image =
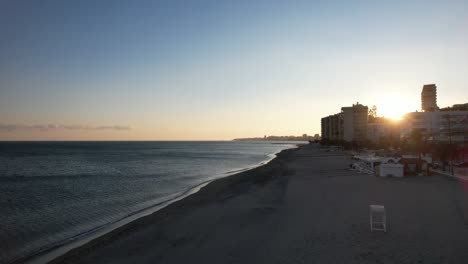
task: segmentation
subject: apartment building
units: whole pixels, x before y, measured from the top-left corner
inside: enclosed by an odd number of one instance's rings
[[[367,136],[368,107],[358,103],[348,107],[342,107],[341,112],[336,114],[325,117],[321,119],[321,128],[322,138],[328,140],[339,141],[344,140],[349,142],[354,141],[360,142],[366,140]]]
[[[358,103],[353,105],[350,107],[342,107],[341,111],[343,122],[343,139],[346,141],[354,141],[361,142],[367,139],[368,112],[368,107]]]
[[[435,111],[438,109],[437,102],[437,88],[435,84],[426,84],[428,85],[424,85],[421,94],[421,107],[422,111],[426,112]]]
[[[409,137],[413,131],[418,130],[427,140],[441,141],[464,142],[468,141],[468,111],[439,111],[435,112],[414,112],[406,114],[402,122],[402,137]]]

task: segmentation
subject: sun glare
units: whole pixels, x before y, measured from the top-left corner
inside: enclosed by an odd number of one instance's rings
[[[391,95],[382,97],[379,103],[376,103],[377,109],[377,116],[381,116],[395,120],[401,120],[406,113],[410,112],[415,110],[413,105],[412,107],[412,103],[405,100],[403,96]]]

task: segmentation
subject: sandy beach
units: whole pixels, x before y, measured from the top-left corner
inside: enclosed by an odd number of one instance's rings
[[[350,159],[345,153],[309,145],[300,148],[283,151],[276,159],[264,166],[239,174],[215,181],[198,192],[151,215],[135,221],[68,253],[52,263],[386,263],[468,263],[468,195],[457,181],[440,176],[402,178],[380,178],[347,170]],[[387,209],[388,232],[369,232],[369,204],[383,204]]]

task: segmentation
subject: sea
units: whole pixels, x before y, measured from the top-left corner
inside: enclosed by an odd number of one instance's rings
[[[0,263],[14,263],[26,260],[92,235],[127,219],[134,219],[143,212],[148,212],[187,195],[210,181],[265,164],[283,149],[292,148],[299,142],[242,142],[236,141],[210,142],[152,142],[0,142]]]

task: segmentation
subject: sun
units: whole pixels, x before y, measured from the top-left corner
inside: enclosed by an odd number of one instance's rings
[[[414,103],[403,96],[400,96],[393,94],[387,95],[380,98],[375,104],[377,108],[377,116],[389,118],[395,120],[402,120],[404,115],[415,110],[416,109]]]

